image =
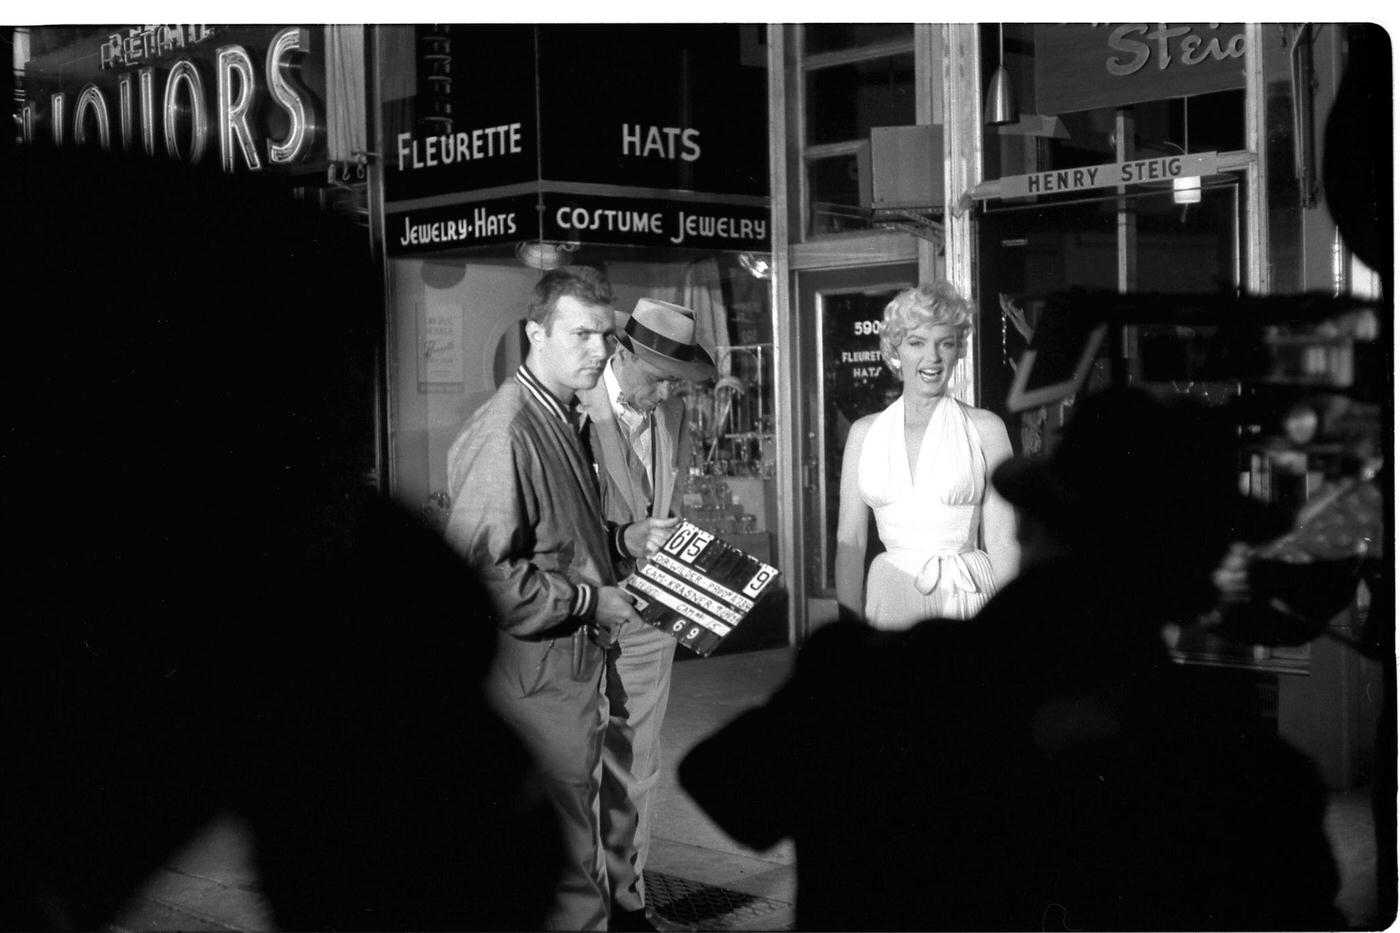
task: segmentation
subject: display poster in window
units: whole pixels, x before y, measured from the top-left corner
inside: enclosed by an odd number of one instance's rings
[[[459,305],[420,305],[418,314],[419,330],[418,353],[418,389],[420,394],[441,393],[460,393],[464,391],[463,331],[463,308]]]

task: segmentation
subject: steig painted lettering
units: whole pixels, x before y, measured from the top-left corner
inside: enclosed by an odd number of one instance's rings
[[[1127,23],[1114,29],[1107,40],[1111,49],[1126,56],[1109,56],[1105,61],[1105,67],[1110,75],[1125,77],[1136,73],[1150,62],[1155,48],[1156,69],[1164,72],[1174,61],[1186,66],[1198,64],[1208,58],[1219,60],[1243,57],[1245,49],[1244,33],[1240,31],[1225,37],[1223,45],[1220,36],[1203,37],[1194,34],[1191,26],[1171,27],[1167,24]],[[1208,29],[1217,30],[1221,24],[1210,23]],[[1141,35],[1141,40],[1131,37]]]

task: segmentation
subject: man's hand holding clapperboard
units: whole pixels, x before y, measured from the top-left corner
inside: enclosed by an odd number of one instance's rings
[[[662,548],[623,582],[623,587],[636,597],[635,606],[643,621],[671,634],[676,640],[702,656],[709,656],[751,611],[758,600],[777,581],[779,571],[687,521],[682,521]]]

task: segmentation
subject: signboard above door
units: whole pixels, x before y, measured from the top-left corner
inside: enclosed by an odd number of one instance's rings
[[[539,192],[501,197],[456,199],[444,204],[401,205],[389,211],[386,244],[391,256],[542,239],[554,242],[731,250],[768,250],[770,241],[768,208],[762,204],[719,202],[711,199],[629,198],[613,193],[597,196],[556,189],[545,183]]]
[[[1245,38],[1243,23],[1120,23],[1098,24],[1035,25],[1034,30],[1035,111],[1042,114],[1058,114],[1243,88],[1245,84],[1244,60]]]
[[[1055,170],[1005,177],[998,180],[996,188],[988,192],[987,197],[1014,198],[1072,192],[1129,185],[1170,182],[1183,178],[1214,175],[1218,170],[1218,153],[1206,152]]]

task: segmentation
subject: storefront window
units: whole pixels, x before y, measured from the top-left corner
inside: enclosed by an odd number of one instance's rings
[[[810,236],[869,229],[869,138],[873,127],[913,125],[916,121],[916,83],[912,24],[873,24],[868,26],[828,25],[803,27],[802,98],[805,186],[808,204],[806,234]]]
[[[1221,170],[1218,156],[1245,148],[1245,105],[1242,26],[1238,24],[1125,24],[1087,25],[1003,24],[982,26],[983,83],[993,94],[995,70],[1004,66],[1011,81],[998,121],[984,126],[984,175],[996,182],[998,196],[984,200],[978,223],[978,280],[985,325],[980,348],[981,397],[994,407],[1002,403],[1012,380],[1009,362],[1025,347],[1024,337],[1001,316],[1001,296],[1040,295],[1079,287],[1129,292],[1221,292],[1246,281],[1244,172]],[[1016,440],[1034,451],[1043,434],[1039,424]],[[1131,339],[1125,343],[1129,373],[1138,370],[1137,343]]]
[[[1122,71],[1134,61],[1126,51],[1140,46],[1142,33],[1122,31],[1110,46],[1113,27],[1008,24],[982,26],[983,87],[990,90],[995,69],[1002,64],[1010,77],[1011,121],[984,126],[984,176],[988,178],[1104,164],[1175,154],[1239,151],[1245,149],[1243,75],[1216,78],[1214,84],[1238,83],[1238,87],[1217,88],[1197,83],[1163,83],[1159,97],[1154,89],[1116,88],[1106,68],[1089,69],[1083,63],[1112,59]],[[1177,62],[1160,73],[1171,74],[1186,67]],[[1052,57],[1037,56],[1037,42],[1045,46]],[[1063,69],[1079,65],[1083,72],[1066,74]],[[1225,39],[1224,47],[1233,51],[1233,39]],[[1055,46],[1065,42],[1070,50]],[[1125,128],[1120,140],[1120,120]]]
[[[1243,24],[990,25],[982,28],[983,85],[997,102],[987,108],[983,151],[988,190],[976,218],[976,295],[981,311],[977,369],[982,403],[1005,414],[1015,448],[1029,454],[1050,450],[1075,404],[1074,393],[1038,407],[1010,410],[1017,365],[1034,334],[1042,298],[1080,288],[1105,295],[1222,295],[1246,287],[1253,279],[1250,231],[1266,220],[1249,212]],[[1163,305],[1163,319],[1115,326],[1113,303],[1098,308],[1110,323],[1106,337],[1080,386],[1083,392],[1122,382],[1220,407],[1254,392],[1242,374],[1205,370],[1181,350],[1185,339],[1211,340],[1211,325],[1179,328]],[[1301,208],[1307,187],[1305,165],[1294,160],[1298,122],[1292,90],[1301,82],[1287,42],[1265,41],[1263,98],[1268,134],[1258,155],[1268,208],[1270,290],[1290,290],[1300,286]],[[1183,660],[1290,671],[1307,668],[1307,649],[1232,645],[1184,622],[1175,653]],[[1261,498],[1276,498],[1283,484],[1242,439],[1239,454],[1241,488]],[[1010,94],[996,88],[993,75],[1000,66],[1009,74]],[[1096,299],[1089,293],[1078,305],[1086,309]]]
[[[763,258],[727,252],[583,246],[570,254],[570,261],[603,269],[616,291],[618,312],[629,312],[643,296],[676,302],[695,310],[702,343],[714,352],[720,378],[683,388],[694,445],[682,476],[684,517],[768,563],[776,563],[776,481],[771,298]],[[525,357],[524,318],[529,294],[541,273],[518,262],[513,249],[495,248],[392,259],[393,319],[397,333],[392,416],[396,496],[435,522],[445,521],[448,502],[447,451],[467,417],[509,379]],[[767,619],[755,619],[725,644],[725,650],[786,642],[786,625],[779,612]]]
[[[1305,289],[1305,264],[1303,237],[1303,209],[1317,205],[1320,173],[1312,111],[1312,24],[1274,24],[1263,27],[1262,53],[1267,136],[1263,142],[1267,184],[1265,192],[1269,213],[1269,290],[1274,293],[1298,292]]]
[[[807,143],[813,145],[866,138],[873,126],[912,125],[915,114],[914,85],[914,57],[912,53],[829,67],[810,72],[807,79],[806,110]]]
[[[807,175],[810,195],[809,234],[817,235],[869,228],[868,212],[861,206],[861,163],[857,154],[852,152],[821,158],[811,158],[807,164]]]
[[[1006,121],[984,127],[984,173],[997,184],[999,196],[984,200],[978,218],[977,282],[984,326],[979,345],[980,396],[991,408],[1003,405],[1014,376],[1011,364],[1025,347],[1025,338],[1002,313],[1001,301],[1080,288],[1125,292],[1220,293],[1244,282],[1246,207],[1243,172],[1220,170],[1218,154],[1242,150],[1245,144],[1243,66],[1232,64],[1238,29],[1203,24],[1168,28],[1173,43],[1189,38],[1214,41],[1223,58],[1206,60],[1227,69],[1204,78],[1189,69],[1207,64],[1182,65],[1179,51],[1167,69],[1142,69],[1134,56],[1157,25],[1060,26],[1009,24],[982,27],[984,81],[989,87],[999,64],[1010,74],[1011,104]],[[1058,426],[1058,411],[1023,418],[1012,440],[1026,452],[1038,451]],[[1124,344],[1129,374],[1140,370],[1138,341],[1132,335]]]
[[[440,522],[450,504],[446,454],[465,421],[515,372],[527,355],[525,320],[529,296],[544,270],[571,264],[602,269],[615,289],[618,327],[644,296],[692,308],[699,342],[715,356],[719,378],[683,389],[695,443],[678,476],[683,515],[766,563],[777,565],[772,322],[768,251],[771,247],[765,58],[752,28],[724,24],[680,27],[663,24],[608,26],[459,25],[388,28],[378,33],[385,211],[393,335],[389,395],[393,488],[402,500]],[[787,643],[786,604],[751,619],[720,650]]]
[[[802,26],[805,51],[809,54],[841,51],[890,42],[903,42],[909,39],[912,27],[908,24],[890,23],[821,23]]]

